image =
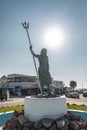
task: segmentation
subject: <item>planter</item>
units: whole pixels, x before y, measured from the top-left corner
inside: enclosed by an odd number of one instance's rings
[[[24,109],[24,113],[25,117],[31,121],[35,121],[39,120],[43,118],[47,118],[45,117],[55,119],[60,117],[61,116],[65,115],[67,112],[66,98],[64,97],[59,97],[53,98],[55,97],[51,98],[36,98],[32,97],[28,96],[30,97],[25,97]]]

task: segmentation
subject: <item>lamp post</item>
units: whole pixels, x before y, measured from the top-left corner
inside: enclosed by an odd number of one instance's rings
[[[81,83],[82,88],[83,90],[83,83]]]

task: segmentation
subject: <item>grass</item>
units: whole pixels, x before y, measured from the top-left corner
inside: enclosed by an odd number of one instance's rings
[[[0,108],[0,113],[5,112],[7,112],[17,110],[23,110],[24,108],[24,106],[22,104],[21,106],[19,105],[17,106],[9,106],[3,107],[5,106],[1,107]]]
[[[0,113],[6,111],[6,112],[10,111],[19,110],[24,110],[24,106],[23,105],[20,105],[16,106],[9,106],[3,107],[5,106],[1,107],[0,108]],[[67,103],[67,109],[81,110],[87,111],[87,106],[83,104],[84,105],[78,105],[74,104],[70,105],[71,104]]]
[[[87,111],[87,106],[83,104],[84,105],[79,105],[73,104],[69,105],[71,104],[67,104],[67,109],[71,109],[78,110],[82,110]]]

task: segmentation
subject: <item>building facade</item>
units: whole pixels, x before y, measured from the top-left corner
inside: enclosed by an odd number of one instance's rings
[[[7,76],[8,78],[8,82],[9,90],[12,94],[12,92],[15,94],[20,95],[18,96],[22,95],[26,95],[37,94],[39,90],[38,85],[38,80],[36,76],[32,76],[17,74],[11,74]]]
[[[51,87],[52,91],[53,92],[61,95],[62,94],[64,89],[64,85],[63,81],[53,80],[52,83],[52,89]]]
[[[10,94],[21,96],[22,95],[29,95],[36,94],[40,93],[40,90],[38,84],[38,80],[36,76],[32,76],[19,74],[9,74],[9,75],[1,77],[0,80],[0,86],[7,86],[9,90]],[[59,94],[62,94],[64,89],[64,85],[63,81],[53,80],[52,83],[51,87],[50,87],[52,92]],[[46,88],[45,86],[44,88]]]

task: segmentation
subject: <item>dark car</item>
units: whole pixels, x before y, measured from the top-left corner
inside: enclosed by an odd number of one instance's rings
[[[83,91],[83,96],[86,97],[87,97],[87,91]]]

